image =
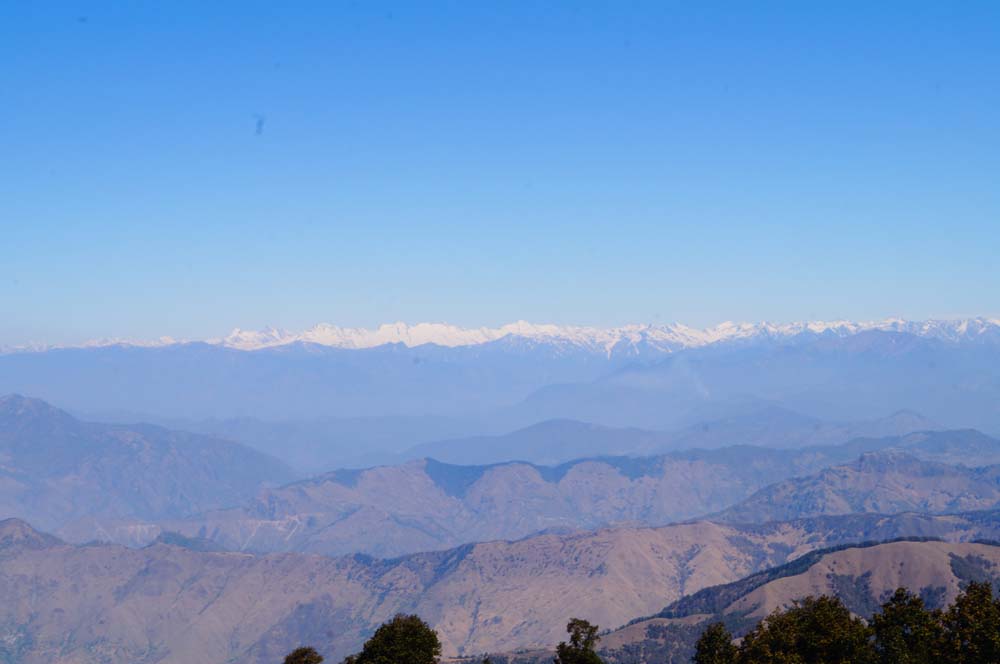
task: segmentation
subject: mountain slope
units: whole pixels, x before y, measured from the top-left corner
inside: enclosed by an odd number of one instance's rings
[[[759,573],[733,583],[705,589],[675,602],[653,617],[636,621],[602,638],[605,659],[614,662],[643,660],[677,663],[690,661],[695,641],[702,630],[712,622],[723,620],[738,637],[774,610],[791,606],[794,601],[809,596],[830,595],[839,597],[853,613],[867,618],[874,614],[889,595],[902,586],[922,596],[930,608],[942,608],[951,603],[969,581],[1000,582],[1000,546],[983,543],[961,543],[937,541],[897,541],[812,553],[788,565]]]
[[[867,451],[901,448],[914,458],[961,458],[989,463],[1000,459],[1000,441],[969,431],[921,433],[880,439],[861,439],[837,446],[820,446],[799,450],[777,450],[744,446],[711,450],[686,450],[647,458],[607,457],[579,459],[552,467],[516,462],[478,466],[459,466],[426,459],[395,466],[334,472],[265,491],[244,507],[213,512],[191,520],[160,525],[192,535],[204,536],[234,550],[264,551],[301,551],[330,554],[361,552],[377,555],[398,555],[420,550],[440,549],[474,541],[517,538],[548,529],[594,528],[622,522],[659,525],[721,510],[776,482],[856,459]],[[836,513],[927,508],[942,511],[990,505],[990,488],[979,481],[980,500],[939,503],[912,501],[857,501],[846,503]],[[892,468],[866,468],[865,481],[878,484]],[[774,498],[775,509],[784,507],[792,517],[805,509],[799,499],[786,504]],[[740,513],[749,521],[768,520],[764,511]],[[897,468],[898,483],[916,479]],[[116,541],[131,542],[137,538],[128,532]],[[150,524],[145,536],[153,537],[159,526]],[[957,469],[963,477],[972,471]],[[723,518],[739,519],[725,512]]]
[[[563,637],[567,618],[581,616],[603,625],[620,625],[636,615],[651,615],[683,594],[737,579],[819,548],[845,542],[908,535],[929,535],[962,540],[1000,535],[1000,517],[990,513],[943,517],[858,515],[746,527],[701,522],[654,528],[619,528],[567,535],[544,535],[514,542],[490,542],[385,561],[359,556],[336,558],[298,554],[256,557],[240,553],[205,551],[161,542],[140,550],[111,545],[72,546],[55,541],[14,520],[0,523],[0,616],[8,657],[20,664],[103,662],[116,664],[240,662],[246,664],[271,664],[299,644],[310,643],[333,662],[357,648],[378,624],[398,611],[417,612],[441,633],[445,656],[551,645]]]
[[[815,516],[823,514],[846,514],[860,512],[893,513],[908,511],[939,513],[992,508],[1000,502],[1000,466],[973,468],[949,465],[920,459],[907,453],[895,451],[866,453],[854,463],[825,469],[814,475],[790,479],[762,489],[746,500],[714,516],[718,520],[734,522],[758,522]]]
[[[0,398],[0,515],[25,517],[52,531],[83,540],[98,536],[102,523],[126,520],[156,520],[186,517],[204,511],[242,503],[253,497],[262,486],[291,480],[295,475],[282,463],[242,445],[146,425],[106,425],[82,422],[42,401],[13,395]]]
[[[421,550],[440,549],[468,542],[522,537],[544,530],[590,528],[621,522],[660,524],[706,512],[704,505],[728,505],[763,483],[753,475],[768,472],[760,469],[744,473],[697,458],[653,458],[581,460],[550,468],[515,462],[488,466],[455,466],[428,460],[358,471],[338,471],[283,487],[266,490],[245,508],[212,512],[197,519],[164,525],[188,534],[205,536],[235,550],[268,551],[303,551],[336,555],[358,551],[379,555],[396,555]]]
[[[443,549],[474,541],[521,538],[541,531],[592,528],[621,523],[657,525],[722,510],[770,484],[848,460],[865,451],[904,445],[911,453],[953,456],[1000,456],[1000,443],[976,432],[930,432],[898,438],[864,439],[837,446],[819,446],[800,451],[745,447],[682,451],[647,458],[582,458],[552,467],[516,462],[478,466],[459,466],[426,459],[395,466],[336,471],[287,485],[269,486],[290,478],[290,472],[274,460],[239,445],[143,425],[115,426],[84,423],[40,401],[9,397],[0,411],[0,514],[28,518],[72,541],[101,540],[139,546],[152,541],[165,529],[212,540],[216,546],[256,552],[295,551],[338,555],[359,552],[384,556]],[[546,426],[570,427],[582,439],[593,428],[603,437],[607,431],[573,423],[552,423],[538,427],[537,445],[552,438]]]

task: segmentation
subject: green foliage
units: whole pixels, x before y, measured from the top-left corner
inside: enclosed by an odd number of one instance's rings
[[[696,644],[696,650],[693,660],[696,664],[735,664],[738,651],[732,640],[732,636],[723,623],[718,622],[709,626],[704,632]]]
[[[943,624],[946,634],[944,653],[945,661],[957,664],[970,664],[984,662],[1000,662],[1000,605],[994,600],[990,583],[972,583],[968,585],[963,593],[943,616]]]
[[[313,647],[300,647],[295,650],[285,657],[284,664],[320,664],[325,660]]]
[[[876,661],[880,664],[930,664],[939,660],[944,639],[944,632],[940,612],[927,610],[922,599],[903,588],[899,588],[882,607],[881,612],[875,615],[872,620]]]
[[[441,645],[436,632],[416,615],[397,614],[393,619],[381,625],[371,638],[365,643],[361,652],[345,659],[343,664],[435,664],[441,653]]]
[[[698,641],[693,660],[697,664],[1000,664],[1000,601],[994,598],[990,583],[971,582],[946,611],[928,609],[923,599],[903,588],[898,589],[872,618],[869,626],[851,613],[837,597],[806,598],[787,610],[777,610],[746,634],[738,648],[733,647],[730,634],[722,623],[710,624]]]
[[[839,664],[865,663],[873,661],[873,652],[869,637],[869,628],[859,619],[852,615],[839,599],[823,596],[818,598],[808,597],[786,611],[775,611],[744,637],[739,656],[739,664],[776,664],[780,663]]]
[[[555,658],[555,664],[602,664],[602,661],[596,653],[596,645],[599,640],[597,633],[599,628],[585,620],[574,618],[567,625],[567,632],[570,636],[570,643],[562,642],[557,646],[557,654]]]

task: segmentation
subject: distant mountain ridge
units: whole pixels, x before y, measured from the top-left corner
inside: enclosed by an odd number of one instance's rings
[[[675,352],[655,361],[630,363],[589,382],[551,384],[539,389],[507,411],[508,418],[531,422],[544,418],[580,419],[612,426],[629,426],[652,429],[671,429],[701,411],[743,399],[754,399],[828,421],[869,419],[897,410],[912,410],[951,428],[970,427],[993,432],[1000,429],[1000,381],[1000,345],[986,341],[961,343],[902,332],[867,330],[848,336],[815,336],[745,344],[716,344]]]
[[[857,439],[844,444],[785,450],[740,446],[709,450],[683,450],[655,456],[582,458],[549,467],[516,461],[484,465],[452,465],[429,459],[359,470],[340,470],[261,492],[254,500],[236,509],[212,511],[191,520],[161,523],[161,527],[212,540],[230,549],[262,552],[296,551],[337,555],[356,551],[384,557],[422,550],[437,550],[470,542],[525,537],[541,531],[586,529],[628,523],[652,526],[698,517],[736,504],[717,518],[735,521],[756,522],[850,512],[953,511],[990,508],[1000,502],[1000,494],[989,468],[973,469],[943,464],[959,459],[981,465],[1000,462],[1000,441],[974,431],[941,431],[875,439]],[[821,478],[860,465],[863,470],[854,473],[868,485],[884,485],[876,500],[855,487],[825,506],[820,499],[803,500],[785,492],[762,508],[743,508],[744,502],[800,481],[786,479],[820,471]],[[141,542],[127,526],[114,532],[118,542]],[[151,523],[139,531],[144,538],[156,532]],[[926,488],[925,494],[903,488],[909,483]],[[950,482],[938,488],[934,482],[945,477]]]
[[[407,459],[430,457],[451,464],[486,464],[515,460],[551,465],[592,456],[648,456],[688,449],[715,449],[723,447],[748,446],[771,448],[791,448],[842,444],[854,439],[893,437],[919,431],[941,430],[939,425],[913,412],[899,411],[886,417],[861,422],[833,423],[806,416],[775,406],[765,406],[760,409],[715,420],[708,420],[674,431],[655,431],[629,427],[611,427],[571,420],[548,420],[501,435],[438,440],[419,444],[401,453]]]
[[[906,511],[941,513],[993,508],[1000,503],[1000,465],[973,467],[946,464],[926,458],[919,458],[904,448],[867,452],[852,463],[825,468],[815,474],[786,480],[760,490],[745,500],[711,517],[718,520],[736,522],[760,522],[862,512],[895,513]],[[936,445],[932,443],[929,456],[934,458]]]
[[[360,552],[383,557],[446,548],[476,541],[519,538],[543,531],[594,528],[623,523],[657,525],[697,517],[741,504],[757,491],[775,490],[785,480],[848,462],[867,452],[900,448],[923,462],[1000,464],[1000,442],[975,431],[931,431],[796,449],[776,449],[742,445],[713,449],[689,449],[644,456],[587,456],[549,465],[515,461],[487,464],[457,465],[424,458],[395,465],[336,470],[289,483],[295,476],[278,461],[236,443],[145,425],[107,425],[82,422],[40,400],[13,396],[0,399],[0,515],[27,518],[71,541],[101,540],[143,546],[167,530],[209,540],[227,549],[257,552],[292,551],[337,555]],[[847,500],[838,511],[885,511],[925,507],[939,511],[993,506],[989,486],[967,469],[943,466],[955,478],[952,502],[916,503],[911,496],[889,496],[882,501]],[[556,422],[534,428],[519,449],[544,448],[547,441],[585,453],[589,431],[600,444],[622,433],[579,423]],[[869,468],[867,480],[928,481],[915,458],[910,466]],[[881,431],[898,425],[879,421],[820,432],[823,439],[835,432]],[[781,504],[790,518],[806,514],[800,499]],[[657,442],[657,434],[628,431],[638,446]],[[749,511],[758,521],[778,518],[763,509]],[[903,414],[902,425],[921,422],[914,414]],[[960,502],[962,492],[974,489],[975,500]],[[834,509],[819,507],[813,513],[824,514]]]
[[[0,354],[0,391],[34,394],[78,412],[144,412],[163,419],[203,420],[251,417],[272,421],[397,417],[460,420],[467,434],[499,433],[554,419],[571,419],[609,426],[667,430],[732,416],[742,400],[770,404],[822,420],[838,422],[872,419],[900,410],[913,410],[949,428],[971,427],[990,432],[1000,431],[1000,383],[1000,324],[986,319],[952,322],[780,326],[743,325],[703,340],[664,341],[648,330],[597,337],[507,335],[479,343],[460,345],[388,343],[366,347],[341,347],[300,340],[248,350],[204,342],[143,346],[115,345]],[[435,424],[411,442],[426,442]]]
[[[43,401],[15,395],[0,397],[0,517],[19,516],[64,536],[84,540],[100,537],[101,522],[180,518],[250,500],[264,486],[289,482],[297,475],[278,460],[236,443],[148,425],[111,425],[83,422]]]
[[[80,418],[98,421],[151,421],[166,427],[238,441],[285,461],[305,475],[316,474],[337,468],[366,468],[428,457],[450,464],[482,465],[516,460],[551,466],[578,458],[602,456],[647,456],[675,450],[743,445],[785,448],[838,444],[857,438],[879,438],[944,428],[935,422],[911,411],[898,411],[886,417],[860,422],[827,422],[775,406],[756,402],[746,405],[745,412],[707,420],[672,431],[656,431],[625,427],[611,427],[573,420],[545,420],[526,427],[491,435],[480,421],[425,416],[416,417],[325,418],[271,422],[252,417],[228,419],[188,420],[113,413]],[[699,417],[711,418],[714,413],[706,412]]]
[[[523,320],[497,327],[465,328],[447,323],[383,324],[374,329],[344,327],[323,323],[298,333],[282,329],[244,330],[237,328],[224,337],[205,340],[210,344],[242,350],[255,350],[297,343],[306,343],[345,349],[363,349],[389,344],[400,344],[410,347],[432,344],[447,347],[472,346],[510,338],[545,344],[574,346],[608,354],[628,348],[637,349],[642,347],[666,353],[683,348],[693,348],[726,341],[788,338],[800,335],[826,335],[842,337],[872,330],[897,332],[954,342],[973,340],[1000,341],[1000,319],[979,317],[964,319],[915,321],[891,318],[878,321],[811,321],[787,323],[739,323],[728,321],[702,330],[681,324],[634,324],[608,328],[531,323]],[[168,346],[185,342],[167,336],[151,341],[132,341],[121,339],[106,339],[87,342],[77,347],[96,347],[112,345],[134,345],[144,347]],[[67,346],[33,345],[7,348],[6,351],[37,351]]]

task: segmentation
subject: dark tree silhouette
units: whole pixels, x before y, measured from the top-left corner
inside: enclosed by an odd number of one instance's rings
[[[325,660],[313,647],[300,647],[295,650],[285,657],[284,664],[320,664]]]
[[[696,645],[696,650],[693,660],[696,664],[734,664],[737,659],[738,648],[733,643],[732,635],[720,621],[709,626],[703,633]]]
[[[872,626],[875,639],[875,646],[876,661],[880,664],[931,664],[940,661],[944,639],[944,632],[939,611],[931,611],[926,608],[922,599],[903,588],[899,588],[883,606],[881,611],[872,618]]]
[[[873,661],[874,653],[869,638],[869,628],[858,618],[853,616],[838,598],[823,596],[805,598],[786,611],[775,611],[744,637],[739,658],[740,664],[770,664],[804,662],[812,664],[863,664]]]
[[[943,623],[946,634],[946,643],[944,651],[944,661],[956,664],[972,664],[1000,662],[1000,605],[993,599],[991,584],[971,582],[944,615]]]
[[[945,612],[927,609],[922,599],[904,588],[899,588],[872,618],[870,628],[850,613],[840,600],[832,597],[806,598],[787,610],[776,610],[745,635],[738,649],[733,647],[730,634],[721,623],[710,625],[702,634],[696,645],[693,661],[699,664],[1000,664],[1000,601],[994,598],[991,583],[972,581]]]
[[[599,628],[582,619],[574,618],[569,621],[566,628],[570,638],[569,643],[561,642],[557,647],[557,654],[554,660],[555,664],[601,664],[602,661],[596,652],[596,645],[599,640],[598,632]]]

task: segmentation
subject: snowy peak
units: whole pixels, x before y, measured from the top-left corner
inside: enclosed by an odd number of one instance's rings
[[[790,338],[804,334],[846,337],[866,331],[896,332],[953,342],[976,340],[1000,340],[1000,320],[983,318],[956,320],[907,321],[896,319],[868,322],[840,321],[812,321],[783,324],[726,322],[701,330],[681,324],[636,324],[610,328],[541,324],[519,321],[498,327],[464,328],[444,323],[420,323],[412,326],[401,322],[382,325],[374,329],[340,327],[328,324],[321,324],[297,334],[270,328],[257,332],[234,330],[229,336],[209,342],[232,348],[251,350],[299,342],[311,343],[340,348],[359,349],[399,343],[410,347],[428,344],[450,347],[478,345],[507,338],[552,345],[567,345],[608,354],[644,348],[654,351],[666,352],[724,342]]]
[[[377,329],[357,328],[344,328],[327,324],[321,324],[297,334],[270,328],[257,332],[236,329],[229,336],[209,342],[228,347],[249,350],[300,342],[312,343],[334,347],[356,349],[369,348],[387,344],[399,343],[410,347],[431,344],[447,347],[472,346],[505,339],[521,339],[536,343],[569,345],[608,354],[621,345],[649,344],[657,350],[668,351],[710,343],[720,336],[680,325],[631,325],[614,328],[603,328],[532,323],[525,321],[518,321],[495,328],[464,328],[444,323],[420,323],[412,326],[401,322],[380,325]]]
[[[487,328],[467,329],[443,323],[422,323],[410,326],[404,323],[382,324],[375,329],[341,327],[328,324],[319,324],[300,333],[292,333],[285,330],[266,328],[261,331],[245,331],[238,328],[225,337],[208,342],[245,351],[297,342],[313,343],[326,346],[353,349],[366,348],[395,343],[401,343],[408,346],[417,346],[430,343],[449,347],[480,344],[500,338],[496,331]]]
[[[206,340],[211,345],[249,351],[300,343],[308,343],[343,349],[364,349],[390,344],[401,344],[410,347],[432,344],[445,347],[475,346],[505,339],[509,342],[585,351],[607,355],[661,354],[718,343],[790,339],[801,335],[845,337],[868,331],[905,333],[952,343],[977,342],[1000,343],[1000,319],[982,318],[917,321],[895,319],[864,322],[846,321],[813,321],[778,324],[766,322],[752,323],[727,321],[701,330],[681,324],[635,324],[609,328],[532,323],[522,320],[494,328],[487,327],[465,328],[450,324],[428,322],[411,325],[401,322],[383,324],[374,329],[345,327],[323,323],[298,333],[269,327],[261,330],[235,329],[224,337]],[[163,347],[185,342],[166,337],[151,341],[108,339],[89,342],[78,347],[136,346],[147,347]],[[57,346],[32,345],[18,348],[0,348],[0,352],[41,352]]]

